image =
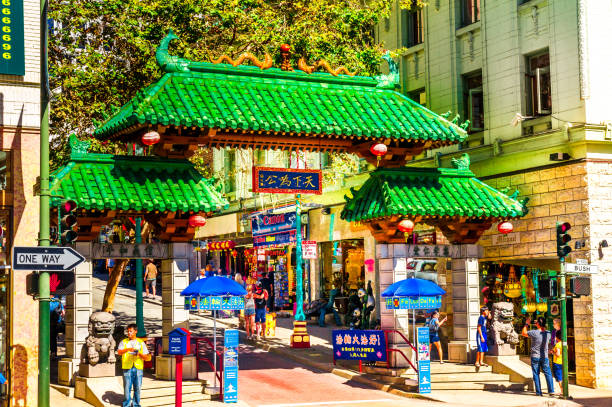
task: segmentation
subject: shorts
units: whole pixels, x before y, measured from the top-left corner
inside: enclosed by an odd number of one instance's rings
[[[156,279],[147,279],[146,282],[146,287],[151,287],[151,289],[154,285],[155,287],[156,281]]]
[[[250,308],[250,309],[245,308],[244,312],[245,316],[250,316],[255,315],[255,310],[254,308]]]
[[[260,308],[262,309],[256,309],[255,312],[255,322],[258,323],[265,323],[266,321],[266,309],[264,308]]]
[[[484,353],[488,352],[488,347],[487,338],[485,335],[485,342],[481,341],[480,335],[477,334],[476,340],[477,344],[477,352]]]
[[[440,338],[438,334],[436,333],[431,333],[430,331],[430,343],[433,343],[440,342]]]
[[[554,377],[556,381],[561,382],[563,379],[563,365],[561,364],[552,363],[552,369],[553,377]]]

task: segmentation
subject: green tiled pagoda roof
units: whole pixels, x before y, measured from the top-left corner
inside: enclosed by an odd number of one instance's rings
[[[365,221],[397,215],[409,218],[422,217],[438,217],[499,218],[499,219],[520,217],[527,213],[526,202],[520,202],[478,180],[469,169],[428,168],[393,168],[393,169],[377,169],[357,192],[352,189],[353,197],[349,198],[341,214],[342,219],[349,221]]]
[[[284,71],[277,68],[261,69],[255,66],[195,62],[167,55],[162,58],[158,55],[158,60],[167,72],[157,82],[142,90],[93,133],[99,138],[106,138],[152,125],[198,127],[229,131],[245,131],[306,134],[370,139],[387,138],[406,140],[432,141],[436,145],[457,144],[468,136],[462,128],[395,91],[391,74],[372,77],[341,75],[334,76],[328,73],[306,73],[300,70]],[[172,63],[164,63],[171,57]]]
[[[228,203],[214,188],[209,181],[197,172],[189,161],[130,156],[117,156],[102,154],[73,154],[69,163],[52,174],[51,189],[53,195],[60,195],[67,199],[75,200],[80,208],[104,210],[165,211],[201,212],[210,213],[227,207]]]

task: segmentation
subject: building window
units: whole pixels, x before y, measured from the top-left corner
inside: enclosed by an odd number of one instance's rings
[[[469,131],[472,132],[484,131],[484,104],[482,82],[482,76],[479,71],[477,74],[467,75],[463,77],[464,89],[464,106],[466,114],[466,118],[470,121]]]
[[[408,92],[408,96],[410,99],[423,106],[426,107],[426,101],[427,103],[426,97],[426,93],[425,88],[421,88],[413,91]]]
[[[527,58],[527,71],[526,75],[527,79],[527,99],[526,103],[527,107],[527,115],[534,116],[547,115],[551,113],[552,106],[551,97],[551,86],[550,69],[549,54],[547,52],[542,54],[531,56]]]
[[[480,6],[481,0],[461,0],[462,23],[463,27],[474,23],[480,21]]]
[[[224,169],[225,173],[224,186],[225,184],[224,193],[230,193],[236,191],[236,153],[235,149],[225,150],[224,161]]]
[[[402,10],[402,47],[411,47],[423,43],[424,33],[422,9],[412,11],[410,10]]]

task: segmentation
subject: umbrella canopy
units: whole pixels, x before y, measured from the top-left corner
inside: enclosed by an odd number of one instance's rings
[[[409,278],[395,283],[388,287],[381,295],[383,297],[430,297],[444,295],[446,292],[435,283],[429,280],[414,278]]]
[[[212,296],[243,296],[247,294],[246,290],[239,284],[231,278],[216,276],[214,276],[194,281],[181,292],[181,296],[199,296],[203,297]]]

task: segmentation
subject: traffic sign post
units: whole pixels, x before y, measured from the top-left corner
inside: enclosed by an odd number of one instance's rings
[[[66,271],[72,271],[76,266],[85,261],[85,258],[71,247],[16,247],[13,248],[13,270],[31,270],[59,272]]]

